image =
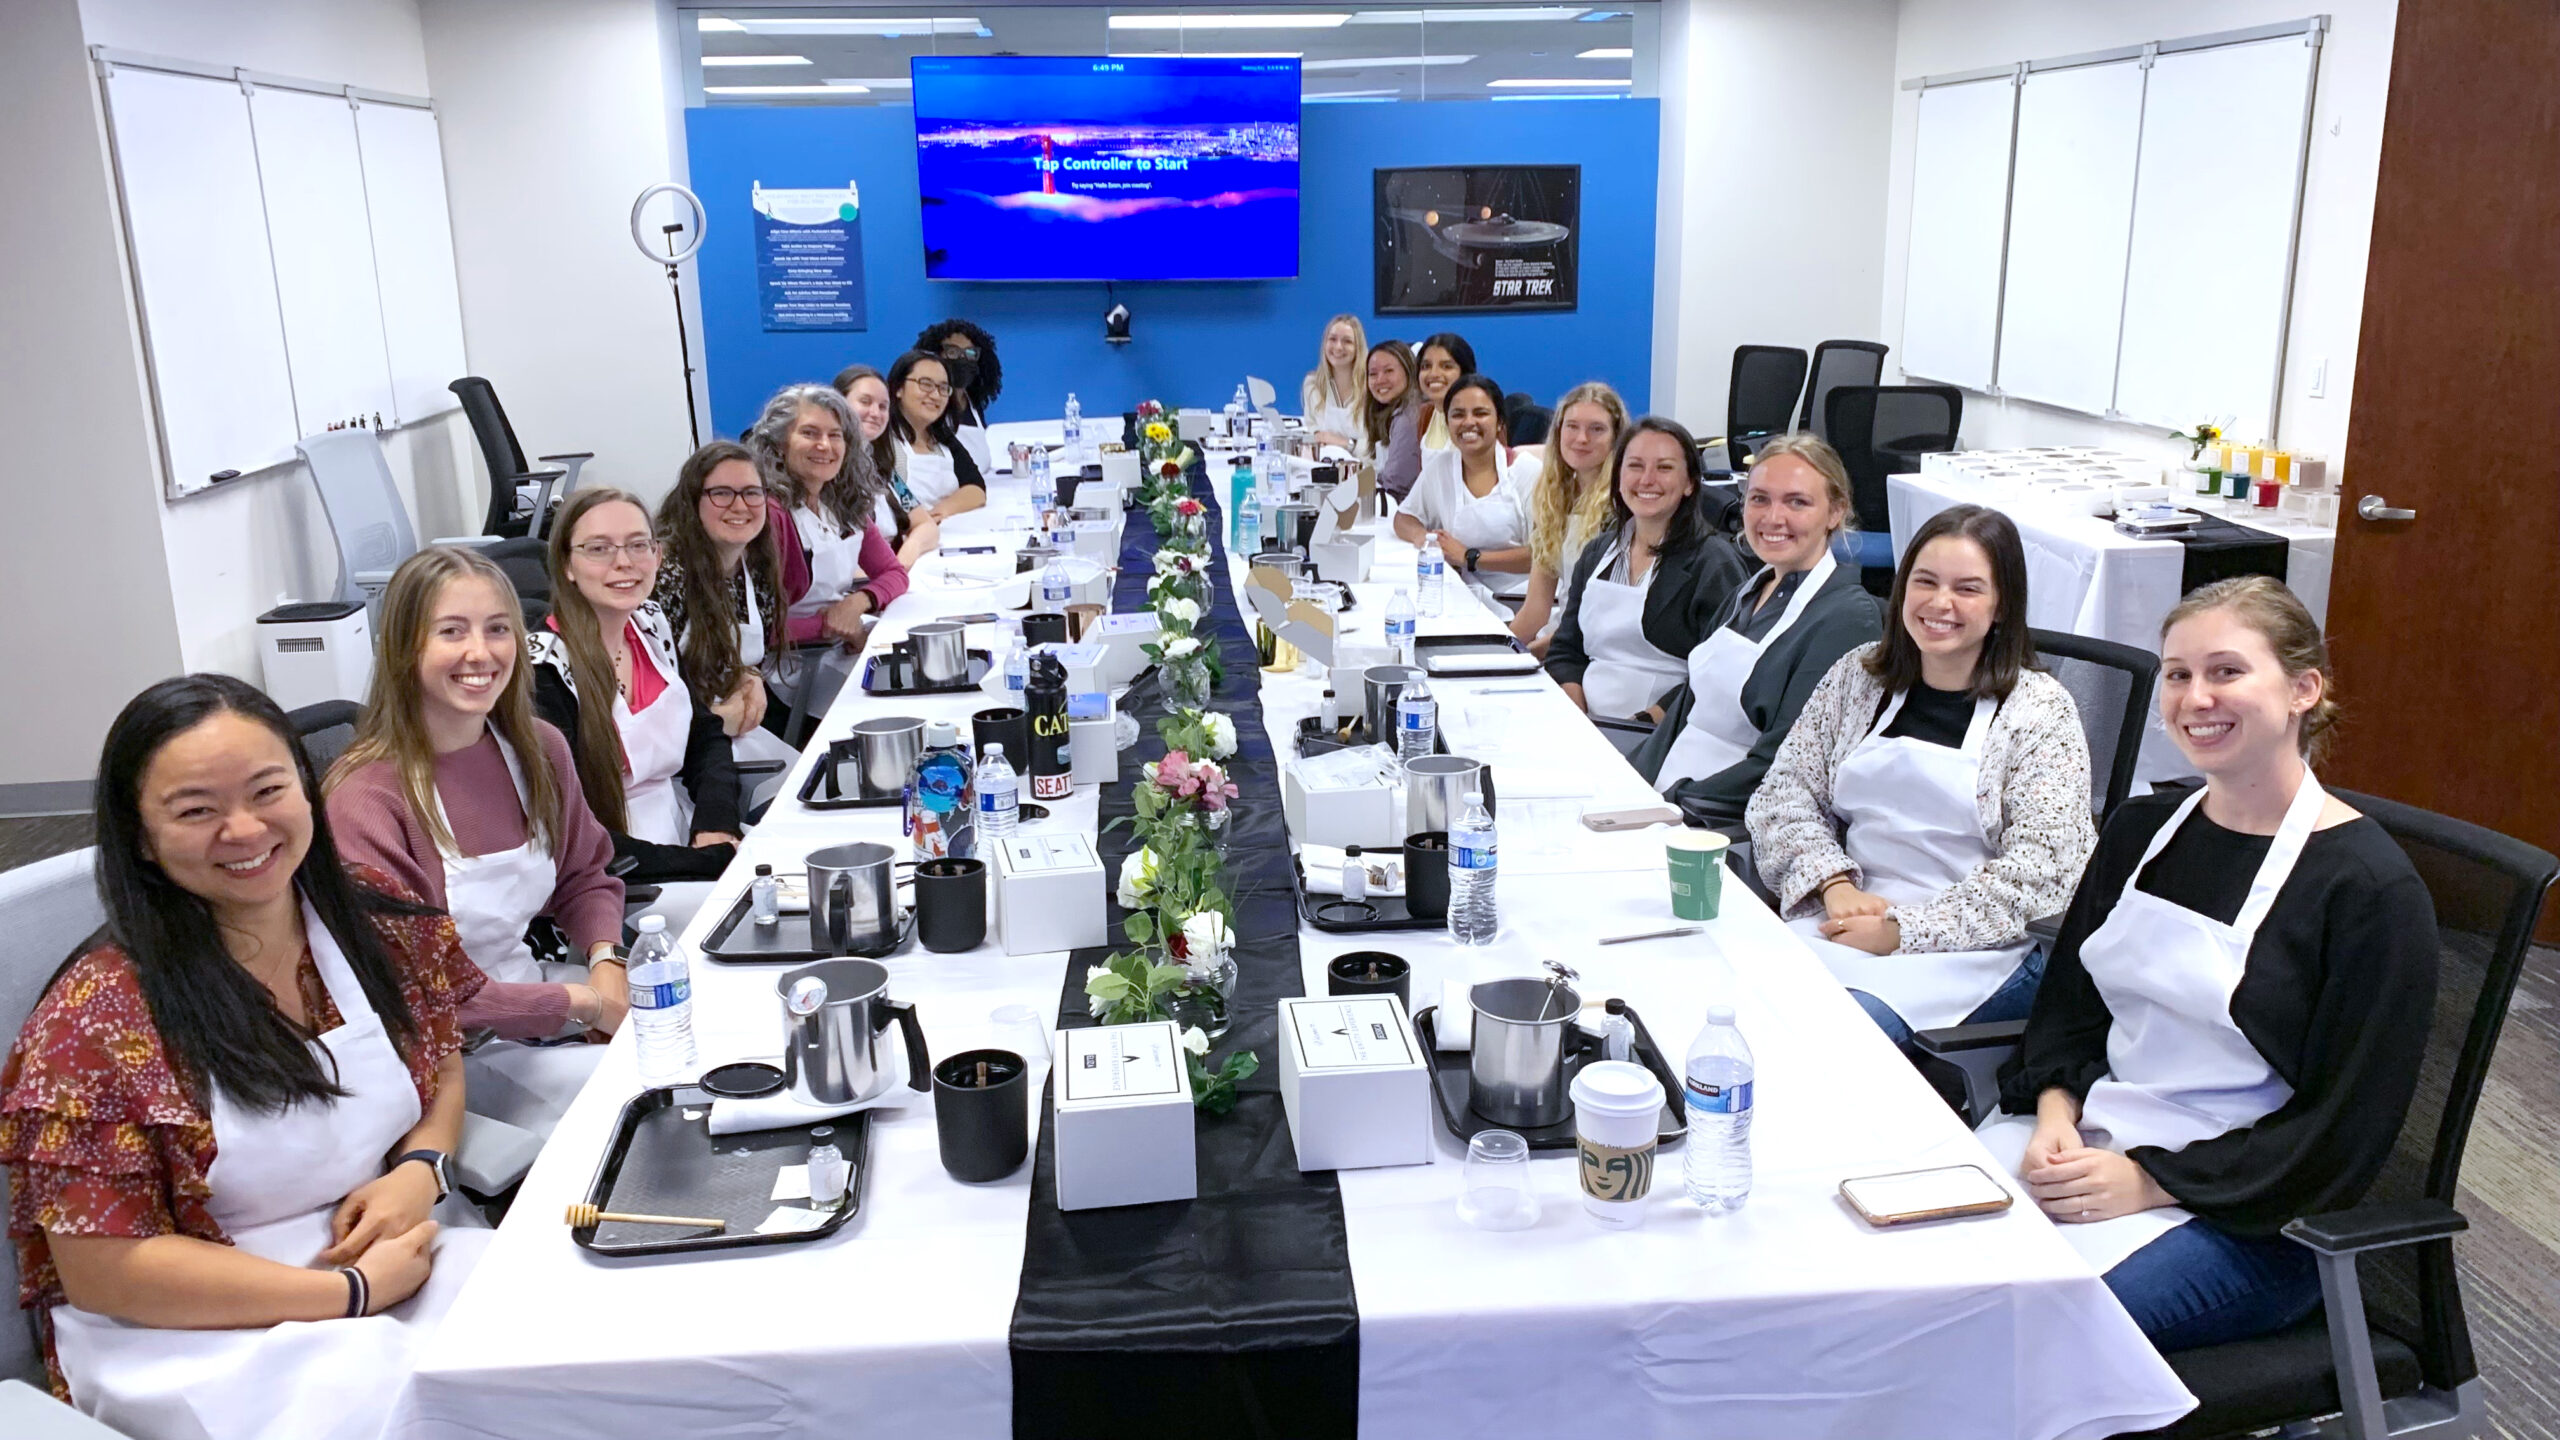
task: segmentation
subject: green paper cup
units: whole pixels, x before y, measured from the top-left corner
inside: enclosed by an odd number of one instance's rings
[[[1705,921],[1717,918],[1725,857],[1731,841],[1720,833],[1686,828],[1671,834],[1665,842],[1672,908],[1675,917],[1688,921]]]

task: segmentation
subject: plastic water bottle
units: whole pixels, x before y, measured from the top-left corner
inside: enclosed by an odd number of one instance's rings
[[[1385,616],[1385,636],[1398,664],[1411,666],[1416,629],[1415,607],[1409,590],[1399,586],[1391,597]]]
[[[643,1081],[653,1087],[691,1078],[699,1064],[693,1030],[689,966],[671,936],[666,934],[664,917],[653,914],[639,918],[637,943],[632,947],[627,966],[631,1022],[636,1030],[638,1068]]]
[[[1444,606],[1443,585],[1446,573],[1446,561],[1435,536],[1427,536],[1418,553],[1416,587],[1419,592],[1420,614],[1435,617],[1442,615]]]
[[[1245,416],[1249,413],[1250,405],[1246,386],[1240,383],[1225,410],[1228,434],[1239,437],[1245,433]]]
[[[990,743],[975,772],[982,848],[991,849],[991,841],[1017,833],[1019,821],[1019,778],[1006,758],[1001,743]]]
[[[1234,551],[1249,558],[1260,551],[1261,523],[1261,507],[1249,497],[1236,511]]]
[[[1036,521],[1055,507],[1056,494],[1048,453],[1045,446],[1034,444],[1030,451],[1030,476],[1033,507]]]
[[[752,921],[758,928],[778,925],[780,916],[779,899],[779,883],[774,876],[772,866],[768,864],[760,864],[755,867],[754,878],[750,887]]]
[[[950,858],[974,858],[976,851],[976,800],[968,752],[959,742],[954,722],[933,721],[927,727],[925,748],[921,751],[904,790],[903,815],[913,859],[919,862]]]
[[[1731,1212],[1745,1203],[1752,1185],[1750,1134],[1754,1100],[1754,1064],[1751,1050],[1736,1026],[1732,1008],[1718,1005],[1709,1008],[1706,1022],[1686,1055],[1684,1084],[1688,1130],[1683,1179],[1690,1199],[1711,1213]]]
[[[1407,763],[1433,754],[1436,739],[1437,703],[1426,682],[1417,676],[1399,692],[1397,704],[1397,744],[1399,758]]]
[[[1028,649],[1022,637],[1015,635],[1009,638],[1003,669],[1003,685],[1014,705],[1019,706],[1027,686],[1028,676]]]
[[[1082,419],[1081,405],[1074,392],[1069,392],[1063,414],[1063,439],[1070,463],[1081,465]]]
[[[1498,851],[1496,825],[1478,792],[1469,792],[1451,831],[1449,841],[1450,896],[1447,925],[1452,938],[1464,945],[1485,946],[1494,943],[1498,927],[1495,891],[1498,868]]]
[[[1038,607],[1042,613],[1064,614],[1071,597],[1072,584],[1062,558],[1053,556],[1046,563],[1040,573]]]

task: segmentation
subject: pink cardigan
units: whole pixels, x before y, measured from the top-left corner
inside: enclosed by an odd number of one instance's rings
[[[893,546],[875,523],[866,523],[859,560],[866,580],[855,592],[871,594],[875,615],[909,590],[910,576]],[[768,520],[776,529],[781,555],[783,591],[786,605],[796,604],[811,589],[811,560],[800,540],[788,505],[767,505]],[[794,645],[822,643],[826,640],[823,612],[788,617],[785,637]]]

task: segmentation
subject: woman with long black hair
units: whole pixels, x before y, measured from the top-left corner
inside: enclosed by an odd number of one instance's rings
[[[230,676],[192,675],[158,683],[129,703],[108,731],[96,786],[97,873],[108,922],[50,981],[0,1074],[0,1160],[8,1164],[24,1303],[38,1310],[58,1395],[136,1440],[294,1435],[349,1440],[378,1435],[416,1349],[476,1261],[487,1231],[438,1231],[464,1112],[459,1006],[484,983],[447,920],[376,871],[344,865],[319,806],[317,776],[284,715],[266,695]]]
[[[981,475],[993,469],[992,450],[986,427],[988,409],[1002,392],[1002,368],[993,336],[977,324],[954,317],[925,328],[915,339],[913,349],[936,354],[942,361],[953,392],[950,419],[957,443],[970,455]]]
[[[892,399],[888,430],[895,449],[894,481],[904,486],[920,508],[919,517],[938,521],[981,508],[986,504],[985,465],[960,441],[953,414],[959,390],[945,362],[931,351],[908,351],[893,362],[885,382]]]

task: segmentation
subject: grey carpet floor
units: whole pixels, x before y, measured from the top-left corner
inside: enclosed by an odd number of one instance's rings
[[[2476,1353],[2483,1376],[2489,1432],[2506,1440],[2560,1440],[2560,950],[2536,948],[2526,966],[2466,1150],[2462,1206],[2472,1228],[2456,1241]],[[87,817],[50,817],[0,820],[0,870],[90,843]]]

